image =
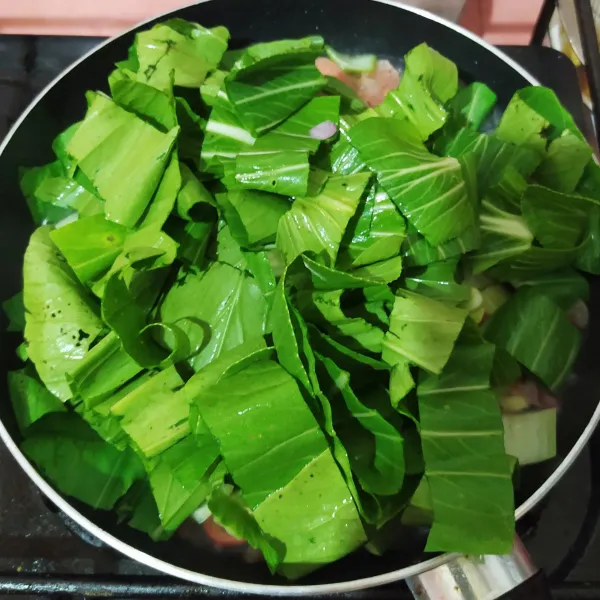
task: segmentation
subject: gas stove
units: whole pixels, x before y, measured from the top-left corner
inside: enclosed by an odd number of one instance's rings
[[[0,446],[0,599],[17,593],[34,598],[59,597],[65,599],[88,597],[104,598],[235,597],[239,595],[173,579],[120,555],[83,530],[43,497],[20,469],[4,446]],[[548,573],[555,599],[600,599],[600,430],[565,476],[541,505],[519,522],[519,530],[536,564]],[[68,65],[102,40],[95,38],[0,36],[0,140],[34,96]],[[514,47],[502,48],[547,86],[552,87],[575,117],[583,131],[592,135],[591,121],[584,111],[575,70],[566,57],[547,47]],[[391,586],[343,595],[349,598],[395,599],[412,598],[403,582]]]

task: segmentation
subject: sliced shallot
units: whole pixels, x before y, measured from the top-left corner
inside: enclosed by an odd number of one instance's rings
[[[569,310],[567,315],[571,323],[580,330],[585,330],[589,323],[589,310],[586,303],[582,300],[577,300]]]
[[[545,409],[552,408],[557,408],[559,405],[558,399],[550,392],[545,389],[532,380],[526,380],[517,382],[512,385],[507,393],[500,401],[503,412],[507,413],[516,412],[520,412],[529,408]]]
[[[309,132],[310,136],[314,139],[321,140],[325,140],[330,138],[334,136],[337,131],[337,126],[331,121],[324,121],[313,127]]]
[[[534,381],[528,380],[523,381],[519,381],[511,385],[508,396],[516,396],[524,398],[530,407],[535,407],[539,406],[539,393],[540,391],[538,386]]]

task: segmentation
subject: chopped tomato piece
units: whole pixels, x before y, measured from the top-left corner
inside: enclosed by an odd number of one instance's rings
[[[316,59],[315,64],[317,68],[323,75],[333,77],[350,87],[368,106],[376,106],[382,103],[389,91],[397,88],[400,82],[400,74],[392,65],[388,60],[379,60],[374,71],[368,74],[354,75],[345,72],[332,61],[328,58],[320,57]]]
[[[217,546],[226,547],[238,546],[246,543],[245,540],[237,538],[228,533],[225,529],[214,521],[213,517],[209,517],[203,524],[205,532]]]

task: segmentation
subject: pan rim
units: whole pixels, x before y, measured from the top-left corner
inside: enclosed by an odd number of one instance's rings
[[[379,575],[350,581],[311,585],[275,585],[251,583],[220,578],[182,568],[148,554],[124,542],[101,528],[78,511],[43,478],[20,450],[1,420],[0,422],[0,437],[21,468],[45,495],[61,510],[81,526],[113,549],[164,574],[195,583],[233,592],[279,596],[326,594],[355,591],[388,584],[417,575],[440,566],[459,556],[459,554],[444,554],[416,564]],[[66,68],[42,89],[15,122],[0,144],[0,156],[4,152],[13,136],[34,108],[52,87],[93,54],[112,42],[157,19],[165,18],[176,11],[215,0],[199,0],[164,12],[143,21],[117,35],[104,40]],[[587,443],[600,420],[600,402],[587,425],[570,451],[542,485],[524,502],[515,509],[515,519],[520,519],[544,498],[570,467]],[[371,0],[377,2],[408,11],[445,26],[476,43],[502,60],[532,85],[539,86],[540,82],[519,64],[503,52],[468,30],[459,25],[425,10],[414,7],[397,0]]]

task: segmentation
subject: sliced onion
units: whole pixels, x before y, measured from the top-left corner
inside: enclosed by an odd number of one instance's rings
[[[312,128],[309,133],[313,139],[321,140],[325,140],[331,138],[337,131],[337,126],[331,121],[325,121],[320,123]]]
[[[589,310],[586,303],[582,300],[577,300],[573,306],[569,309],[568,314],[569,321],[576,327],[581,330],[585,330],[588,326],[589,322]]]

